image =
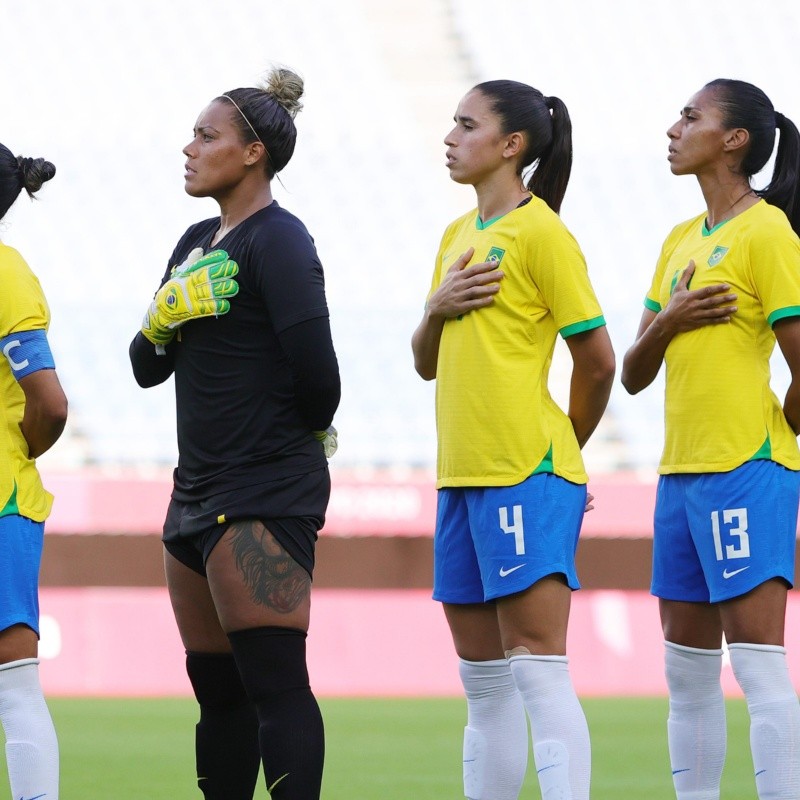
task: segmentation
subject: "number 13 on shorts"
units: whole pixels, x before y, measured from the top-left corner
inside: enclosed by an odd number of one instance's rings
[[[747,529],[748,525],[747,508],[737,508],[711,512],[711,525],[715,551],[717,562],[726,559],[750,558],[750,550],[749,535]],[[731,537],[735,537],[738,541],[723,547],[721,529],[721,525],[728,526],[728,533]]]

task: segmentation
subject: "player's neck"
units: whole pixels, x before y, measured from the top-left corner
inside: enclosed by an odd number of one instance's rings
[[[731,219],[757,203],[760,198],[745,179],[724,182],[720,181],[705,181],[699,179],[707,208],[706,225],[709,230],[722,223]]]
[[[499,180],[489,179],[474,186],[477,197],[478,215],[483,222],[503,216],[518,207],[521,201],[529,197],[530,193],[521,183],[519,177],[515,175],[511,181],[507,178]]]
[[[217,199],[220,207],[220,227],[213,240],[212,245],[217,243],[231,230],[258,211],[269,206],[274,200],[268,183],[265,189],[257,193],[234,192],[231,196]]]

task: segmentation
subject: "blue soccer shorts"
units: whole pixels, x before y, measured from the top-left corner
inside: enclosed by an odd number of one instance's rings
[[[38,582],[43,544],[44,524],[18,515],[0,516],[0,632],[16,624],[25,624],[39,634],[39,615]]]
[[[575,554],[587,496],[586,486],[569,482],[553,474],[535,474],[518,485],[503,487],[442,488],[438,491],[436,528],[434,540],[434,599],[445,603],[462,604],[485,602],[526,590],[543,577],[552,574],[563,574],[572,590],[579,588],[575,567]]]
[[[798,502],[800,494],[800,474],[769,460],[758,460],[746,463],[730,472],[718,473],[664,475],[659,479],[655,512],[652,593],[662,599],[693,602],[718,602],[743,595],[769,579],[782,578],[791,586],[794,581],[794,563],[797,529]]]

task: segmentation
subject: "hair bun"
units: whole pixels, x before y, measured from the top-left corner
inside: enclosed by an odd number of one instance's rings
[[[260,87],[266,92],[272,95],[275,99],[287,112],[293,119],[303,106],[300,100],[304,91],[304,83],[302,78],[290,69],[283,67],[275,67],[267,75]]]
[[[23,188],[31,195],[39,190],[45,182],[53,178],[56,173],[56,168],[52,163],[42,158],[31,158],[18,156],[17,159],[23,178]]]

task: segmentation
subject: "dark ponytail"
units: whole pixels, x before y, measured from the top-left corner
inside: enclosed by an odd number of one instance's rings
[[[776,126],[780,135],[775,161],[772,180],[768,186],[758,192],[766,201],[781,208],[786,214],[795,232],[800,233],[800,133],[792,121],[778,112],[776,116]]]
[[[744,81],[725,79],[716,79],[705,86],[715,91],[715,99],[723,115],[723,125],[727,128],[744,128],[749,132],[750,140],[740,167],[742,174],[749,180],[766,165],[774,149],[776,130],[780,133],[772,178],[768,186],[756,192],[764,199],[784,211],[795,231],[800,235],[800,133],[792,121],[774,109],[773,104],[761,89]]]
[[[517,131],[525,133],[527,147],[519,164],[520,175],[533,164],[533,171],[527,182],[527,188],[542,199],[558,214],[570,177],[572,162],[572,129],[570,117],[565,104],[558,97],[545,97],[540,91],[520,82],[505,80],[483,82],[474,88],[491,100],[493,110],[500,119],[502,133],[507,134]]]
[[[31,198],[40,188],[43,184],[54,176],[56,171],[54,165],[42,158],[35,159],[22,157],[15,157],[8,148],[0,143],[0,220],[4,217],[24,188]]]
[[[544,102],[551,111],[552,121],[552,139],[550,144],[538,157],[538,163],[527,184],[530,191],[545,200],[552,209],[558,213],[566,191],[571,172],[573,154],[572,147],[572,127],[570,118],[565,104],[558,97],[547,97]]]

